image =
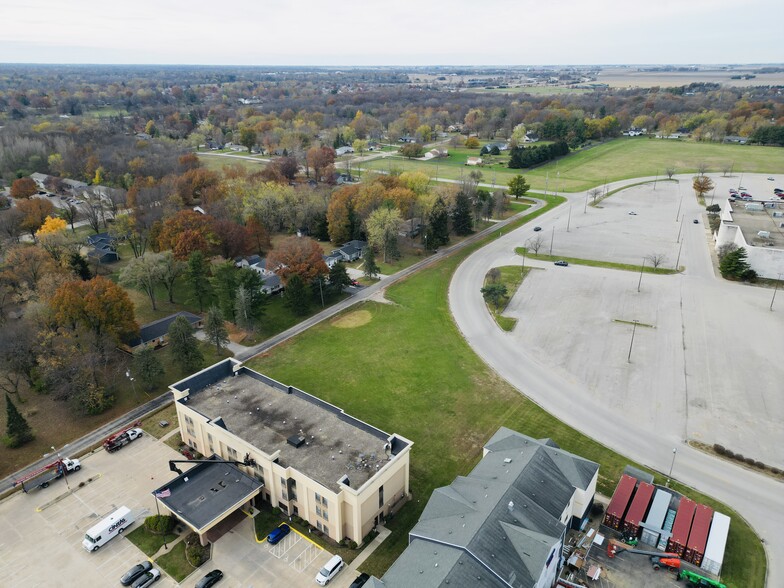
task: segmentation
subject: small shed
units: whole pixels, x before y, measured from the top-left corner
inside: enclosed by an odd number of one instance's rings
[[[481,157],[470,156],[472,157],[468,157],[465,165],[472,166],[474,166],[481,165],[483,162]]]

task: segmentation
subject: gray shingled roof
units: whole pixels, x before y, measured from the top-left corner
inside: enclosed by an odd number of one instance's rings
[[[417,524],[410,533],[411,544],[383,578],[386,588],[443,586],[448,582],[450,586],[507,586],[526,588],[536,584],[545,566],[552,565],[558,554],[554,552],[567,527],[559,520],[568,507],[576,488],[587,489],[598,469],[598,464],[564,451],[547,439],[536,440],[506,428],[500,428],[485,446],[487,453],[468,476],[456,478],[450,485],[434,491]]]

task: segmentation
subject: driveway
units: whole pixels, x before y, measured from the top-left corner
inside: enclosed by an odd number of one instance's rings
[[[479,292],[486,271],[494,266],[522,263],[512,250],[536,234],[528,225],[498,239],[469,257],[455,272],[449,291],[450,306],[458,326],[474,350],[505,379],[553,415],[617,451],[662,472],[669,472],[673,448],[677,448],[673,477],[734,507],[767,543],[769,586],[784,586],[781,564],[784,548],[778,540],[784,523],[784,493],[779,482],[690,448],[684,441],[692,437],[700,440],[727,439],[723,444],[781,467],[784,432],[779,418],[784,410],[779,393],[783,368],[768,359],[784,331],[784,313],[767,311],[772,291],[722,281],[714,276],[703,215],[691,191],[691,176],[681,177],[681,195],[673,182],[638,188],[611,197],[583,213],[585,195],[575,195],[564,205],[537,219],[549,250],[549,236],[554,240],[553,254],[640,264],[646,254],[665,252],[672,266],[680,250],[679,265],[686,266],[685,274],[673,276],[643,275],[639,294],[637,288],[639,274],[571,265],[565,268],[527,260],[525,265],[538,265],[544,270],[531,273],[510,305],[510,314],[522,320],[511,334],[500,330],[489,315]],[[631,362],[627,362],[632,326],[612,320],[638,320],[652,327],[637,327]],[[729,187],[731,179],[717,178],[717,193]],[[744,185],[766,180],[746,175]],[[674,220],[685,215],[683,227]]]

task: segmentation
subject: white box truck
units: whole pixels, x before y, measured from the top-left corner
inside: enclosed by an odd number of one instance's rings
[[[126,528],[133,524],[135,519],[131,511],[128,507],[122,506],[88,530],[83,541],[83,547],[88,551],[95,551],[112,539],[123,532]]]

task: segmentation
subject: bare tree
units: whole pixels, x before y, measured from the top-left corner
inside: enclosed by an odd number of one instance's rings
[[[728,254],[738,249],[738,246],[734,243],[727,243],[718,247],[717,251],[717,255],[720,261]]]
[[[501,272],[499,268],[491,268],[487,273],[487,278],[490,283],[496,283],[500,280]]]
[[[85,201],[82,208],[83,208],[87,222],[97,235],[100,233],[100,226],[104,216],[104,207],[101,197],[94,194],[91,194],[85,197]]]
[[[648,260],[653,267],[655,269],[664,263],[667,257],[664,253],[656,253],[648,255],[644,259]]]
[[[723,177],[727,177],[732,171],[733,163],[728,163],[730,164],[724,164],[722,167],[722,171]]]
[[[697,169],[700,176],[704,176],[708,168],[708,167],[707,163],[703,162],[701,162],[697,165]]]
[[[533,251],[537,255],[539,250],[544,242],[544,238],[540,235],[539,235],[533,239],[529,242],[529,249]]]
[[[675,174],[676,170],[674,167],[667,167],[665,170],[665,172],[668,177],[668,179],[672,179],[673,175]]]
[[[596,205],[597,198],[603,194],[604,190],[602,187],[597,187],[590,190],[589,190],[588,194],[592,197],[592,203]]]
[[[0,214],[0,239],[7,239],[12,242],[16,243],[20,243],[20,238],[23,232],[22,226],[22,222],[24,218],[24,213],[16,208],[13,208]]]
[[[60,209],[60,214],[63,219],[71,226],[72,232],[75,232],[75,228],[74,224],[78,216],[78,210],[76,206],[70,202],[66,202],[64,207]]]

